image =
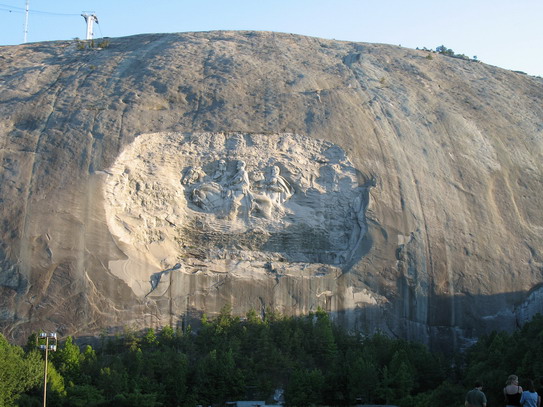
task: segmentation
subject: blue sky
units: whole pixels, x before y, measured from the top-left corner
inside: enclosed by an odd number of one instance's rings
[[[86,28],[81,12],[95,12],[99,20],[94,36],[117,37],[145,33],[223,30],[260,30],[292,33],[346,41],[384,43],[413,48],[434,48],[443,44],[454,51],[506,69],[517,70],[543,77],[543,0],[266,0],[92,0],[29,0],[28,42],[85,38]],[[25,0],[0,0],[0,45],[16,45],[24,41]]]

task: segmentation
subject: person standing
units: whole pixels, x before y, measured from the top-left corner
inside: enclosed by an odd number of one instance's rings
[[[520,401],[521,395],[523,391],[522,387],[518,383],[518,377],[515,375],[510,375],[506,381],[506,385],[503,390],[504,395],[505,399],[506,407],[521,407]]]
[[[534,384],[532,380],[526,380],[527,388],[522,394],[520,400],[520,404],[524,407],[540,407],[541,400],[538,394],[535,390]]]
[[[538,394],[540,398],[540,401],[543,400],[543,377],[542,375],[539,379],[539,386],[537,390]]]
[[[466,395],[465,402],[465,407],[486,407],[487,401],[485,394],[481,391],[483,386],[481,382],[477,381],[475,384],[474,389],[470,390]]]

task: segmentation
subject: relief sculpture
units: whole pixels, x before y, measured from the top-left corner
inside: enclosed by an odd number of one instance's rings
[[[266,183],[267,193],[273,202],[277,205],[281,204],[291,197],[293,193],[292,188],[286,179],[280,175],[280,168],[277,166],[273,166],[271,170],[271,174],[269,178]]]
[[[280,169],[276,164],[266,169],[267,176],[263,179],[250,179],[245,162],[241,160],[235,161],[235,169],[232,174],[227,171],[227,162],[222,159],[217,162],[217,169],[212,175],[208,175],[199,167],[190,166],[184,169],[181,183],[187,190],[187,195],[191,203],[203,211],[214,214],[220,218],[226,218],[233,220],[240,218],[247,222],[251,216],[271,218],[273,208],[277,212],[284,212],[283,204],[293,195],[294,191],[288,180],[280,174]],[[260,168],[253,171],[254,175],[261,174]]]
[[[353,167],[345,153],[338,145],[293,134],[264,135],[233,133],[158,133],[138,136],[117,160],[105,185],[109,229],[121,242],[128,243],[134,259],[150,258],[163,270],[181,262],[189,272],[192,264],[205,263],[226,271],[231,260],[262,263],[273,261],[306,264],[325,264],[344,269],[363,255],[362,247],[366,234],[366,209],[369,197],[369,178]]]

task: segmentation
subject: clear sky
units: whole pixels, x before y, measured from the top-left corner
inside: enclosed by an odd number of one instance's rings
[[[84,12],[95,12],[100,22],[95,28],[95,37],[116,37],[147,33],[180,32],[222,30],[259,30],[292,33],[339,40],[393,44],[411,48],[424,47],[433,49],[442,44],[458,53],[477,58],[483,62],[508,69],[522,71],[532,75],[543,76],[543,0],[144,0],[29,0],[28,42],[85,38],[86,24],[80,14]],[[24,37],[26,0],[0,0],[0,45],[22,44]]]

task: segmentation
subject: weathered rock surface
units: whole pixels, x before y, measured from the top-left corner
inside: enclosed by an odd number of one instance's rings
[[[267,32],[214,32],[136,36],[111,40],[109,48],[80,50],[74,42],[50,42],[0,48],[0,213],[0,323],[3,334],[20,341],[37,329],[57,330],[63,335],[92,335],[111,328],[180,325],[205,313],[212,315],[229,302],[236,314],[272,308],[287,314],[303,314],[321,306],[346,327],[370,332],[376,329],[437,346],[460,346],[488,330],[514,328],[542,310],[543,254],[543,80],[486,65],[393,46],[342,42]]]

